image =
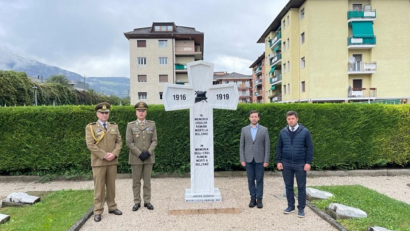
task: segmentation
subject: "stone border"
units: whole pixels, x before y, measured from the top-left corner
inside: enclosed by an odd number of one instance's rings
[[[382,169],[378,170],[362,170],[330,171],[309,171],[307,174],[308,177],[336,177],[359,176],[410,176],[410,169]],[[4,183],[15,182],[35,182],[40,180],[40,176],[28,176],[22,175],[20,176],[0,176],[0,182]],[[246,177],[246,171],[224,171],[218,172],[214,172],[214,177]],[[151,178],[170,178],[168,177],[177,178],[189,178],[191,173],[186,173],[182,175],[177,173],[161,173],[159,174],[154,174]],[[92,180],[92,178],[86,179],[80,177],[67,179],[63,176],[60,176],[52,181],[62,181],[67,180],[78,181]],[[265,174],[267,176],[282,177],[282,173],[279,171],[266,171]],[[117,174],[117,179],[130,179],[132,178],[131,174],[128,173],[124,174]]]
[[[69,230],[70,231],[79,231],[81,228],[87,221],[92,215],[93,214],[94,206],[92,206],[86,213],[86,214],[81,217]]]
[[[307,200],[306,203],[307,206],[312,210],[320,217],[324,220],[326,221],[334,227],[340,231],[348,231],[347,229],[330,216],[318,208]]]

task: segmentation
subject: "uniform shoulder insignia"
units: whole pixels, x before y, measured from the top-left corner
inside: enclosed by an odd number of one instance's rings
[[[137,121],[132,121],[127,124],[130,124],[137,123],[135,122]]]
[[[114,122],[110,122],[110,124],[115,125],[117,124]]]
[[[93,123],[89,123],[89,125],[93,125],[97,123],[95,122],[91,122]]]
[[[155,123],[155,122],[151,120],[147,120],[147,122],[151,123]]]

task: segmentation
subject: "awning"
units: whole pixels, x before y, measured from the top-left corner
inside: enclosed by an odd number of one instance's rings
[[[350,22],[352,27],[352,29],[353,37],[357,38],[374,37],[373,26],[373,22],[371,21],[353,21],[355,22]]]
[[[271,86],[270,90],[275,90],[276,85],[272,85],[274,86]]]
[[[273,73],[276,67],[277,66],[273,66],[270,71],[269,74]]]
[[[273,50],[275,52],[279,49],[280,45],[276,46]]]

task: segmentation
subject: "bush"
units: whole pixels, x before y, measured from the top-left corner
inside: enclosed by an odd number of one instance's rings
[[[248,116],[249,110],[259,110],[261,115],[260,123],[268,128],[271,141],[271,158],[270,169],[274,169],[277,142],[279,131],[286,126],[285,114],[289,110],[296,110],[300,116],[299,121],[311,131],[315,152],[312,168],[319,169],[363,169],[390,164],[405,166],[410,162],[410,129],[408,125],[410,121],[410,105],[346,104],[239,104],[236,111],[214,109],[214,157],[216,170],[234,170],[241,169],[239,161],[239,141],[241,128],[249,124]],[[0,141],[0,174],[15,174],[41,172],[59,172],[75,170],[81,172],[90,170],[90,154],[85,143],[85,126],[89,123],[97,120],[92,106],[45,106],[31,107],[0,107]],[[158,132],[158,145],[156,149],[156,162],[154,172],[188,172],[190,168],[189,110],[165,112],[163,105],[151,105],[146,119],[156,121]],[[125,144],[125,135],[127,123],[136,119],[133,106],[114,106],[109,121],[114,121],[118,124],[123,140],[123,146],[119,159],[119,173],[130,173],[128,162],[128,150]]]

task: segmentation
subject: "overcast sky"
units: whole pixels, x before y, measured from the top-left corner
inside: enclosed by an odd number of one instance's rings
[[[205,34],[204,60],[213,63],[216,71],[238,72],[244,74],[252,74],[248,67],[264,52],[264,45],[255,43],[286,4],[289,0],[206,0],[202,1],[188,0],[91,0],[0,0],[0,46],[9,49],[22,56],[84,75],[92,77],[129,77],[129,44],[123,33],[131,31],[135,28],[148,27],[154,22],[175,22],[176,25],[192,27]]]

